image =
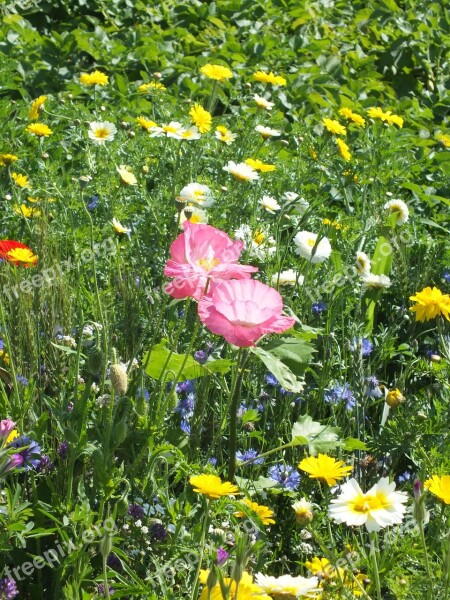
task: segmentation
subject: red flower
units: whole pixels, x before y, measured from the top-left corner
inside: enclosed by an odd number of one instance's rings
[[[0,241],[0,258],[17,266],[28,267],[35,267],[37,263],[38,258],[29,247],[19,242],[11,240]]]

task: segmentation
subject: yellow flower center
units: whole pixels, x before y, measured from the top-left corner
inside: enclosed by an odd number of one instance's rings
[[[209,271],[220,263],[220,260],[217,258],[203,258],[198,261],[199,265],[207,271]]]
[[[316,240],[311,238],[307,240],[307,245],[312,248],[313,248],[316,242]]]
[[[264,233],[256,231],[254,235],[253,240],[257,245],[259,245],[264,241],[265,237]]]
[[[378,494],[374,495],[361,495],[356,498],[353,502],[353,510],[356,512],[365,514],[373,510],[384,508],[388,508],[389,504],[384,494]]]
[[[169,133],[177,133],[177,128],[168,125],[164,125],[162,128],[164,132]]]
[[[12,260],[27,263],[31,263],[36,261],[37,257],[29,249],[25,248],[17,248],[10,250],[7,254]]]
[[[100,129],[96,129],[94,133],[95,137],[101,139],[105,139],[109,134],[109,130],[106,128],[98,128]]]

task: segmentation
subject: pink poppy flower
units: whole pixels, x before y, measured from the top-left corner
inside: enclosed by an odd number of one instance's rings
[[[291,328],[295,322],[294,318],[282,316],[283,302],[281,295],[274,289],[256,280],[249,280],[240,280],[224,281],[213,284],[210,292],[202,297],[198,306],[198,313],[201,321],[214,333],[222,336],[230,343],[240,347],[254,346],[256,341],[264,334],[275,333],[281,333]]]
[[[166,276],[175,278],[166,286],[166,292],[173,297],[178,299],[193,297],[198,300],[203,295],[208,279],[215,280],[244,279],[250,278],[250,274],[259,270],[255,267],[236,264],[244,246],[242,241],[234,241],[224,232],[209,225],[201,224],[194,224],[186,220],[183,224],[184,232],[172,244],[170,249],[171,257],[167,262],[164,272]]]

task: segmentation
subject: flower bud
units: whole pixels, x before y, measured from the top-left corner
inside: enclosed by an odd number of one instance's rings
[[[110,368],[110,378],[111,384],[114,390],[115,394],[121,396],[125,394],[128,388],[128,377],[126,372],[124,368],[121,364],[113,364]]]
[[[16,423],[10,419],[7,419],[0,421],[0,439],[8,438],[10,434],[14,429]]]
[[[398,388],[395,389],[390,391],[389,391],[386,396],[386,403],[390,407],[396,407],[403,403],[405,398],[404,397]]]
[[[296,519],[299,524],[304,526],[312,522],[314,515],[312,509],[312,504],[308,502],[304,497],[301,500],[294,503],[292,507],[295,513]]]

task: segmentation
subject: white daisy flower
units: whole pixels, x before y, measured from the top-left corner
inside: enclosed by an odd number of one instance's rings
[[[196,126],[193,126],[187,129],[181,130],[181,139],[190,141],[192,140],[196,140],[201,138],[201,134]]]
[[[294,242],[297,247],[295,251],[296,254],[308,260],[313,263],[320,263],[328,259],[331,253],[331,245],[327,237],[323,237],[318,242],[318,235],[307,231],[300,231],[294,238]]]
[[[293,286],[297,284],[299,285],[303,285],[304,279],[304,275],[298,275],[294,269],[289,269],[278,273],[274,274],[271,279],[271,285],[276,286],[284,286],[286,285]]]
[[[252,232],[251,228],[247,225],[241,225],[235,232],[235,238],[244,242],[246,250],[253,256],[262,261],[276,253],[276,240],[271,236],[267,236],[264,232],[260,231]]]
[[[256,170],[244,163],[236,163],[233,161],[229,161],[227,165],[222,169],[228,172],[236,179],[240,181],[253,181],[259,179],[259,176]]]
[[[363,493],[357,481],[352,479],[342,485],[339,497],[331,501],[329,512],[330,517],[338,523],[345,523],[350,526],[360,526],[364,525],[369,532],[378,531],[385,527],[401,523],[406,510],[405,504],[408,500],[407,493],[395,491],[395,482],[390,483],[387,477],[380,479],[368,492]]]
[[[274,103],[269,101],[263,97],[257,94],[254,94],[253,98],[259,108],[264,109],[269,111],[273,109]]]
[[[120,176],[122,182],[126,185],[135,185],[137,184],[137,180],[134,174],[131,172],[130,167],[128,167],[124,165],[120,165],[120,167],[116,167],[116,169]]]
[[[192,223],[208,224],[208,217],[206,212],[202,209],[191,205],[184,208],[183,209],[180,214],[179,221],[180,228],[183,229],[182,225],[187,219]],[[178,220],[178,214],[174,218]]]
[[[112,224],[114,229],[116,233],[121,234],[127,234],[131,233],[131,229],[125,227],[115,218],[112,219]]]
[[[231,145],[236,138],[237,136],[238,135],[233,133],[224,126],[218,126],[216,127],[215,136],[218,140],[226,144],[227,145]]]
[[[178,197],[178,200],[182,202],[191,203],[195,204],[201,207],[206,207],[211,206],[214,202],[214,197],[211,189],[207,186],[196,182],[192,182],[182,188]]]
[[[391,282],[390,278],[384,275],[376,275],[372,273],[365,273],[361,275],[361,282],[363,287],[367,289],[382,289],[387,288],[391,286]]]
[[[288,203],[293,207],[298,214],[303,215],[309,208],[309,203],[302,197],[298,194],[294,192],[285,192],[283,197],[286,201]]]
[[[266,210],[272,214],[275,214],[276,211],[280,210],[281,207],[276,200],[276,199],[270,196],[264,195],[262,199],[257,202]]]
[[[358,273],[362,275],[366,274],[370,274],[371,270],[371,262],[368,256],[363,252],[357,252],[356,259],[356,269]]]
[[[275,596],[277,598],[284,599],[298,598],[309,595],[311,592],[318,591],[319,582],[317,577],[304,578],[300,576],[296,577],[289,575],[284,575],[277,577],[269,576],[258,573],[255,576],[255,583],[267,594]]]
[[[165,136],[169,138],[179,139],[183,139],[182,135],[184,134],[184,129],[180,122],[172,121],[168,124],[163,124],[162,126],[154,128],[151,132],[150,137],[158,137]]]
[[[92,122],[88,124],[90,128],[88,132],[89,137],[95,144],[100,145],[104,145],[108,141],[112,141],[117,133],[117,129],[115,125],[108,121],[103,122]]]
[[[397,225],[402,225],[407,222],[408,222],[409,218],[409,211],[408,207],[404,201],[398,199],[394,199],[387,202],[384,206],[384,208],[392,213],[396,213],[397,217],[397,222],[396,220]]]
[[[272,128],[263,126],[261,125],[256,125],[255,130],[265,139],[272,137],[276,137],[281,135],[281,132]]]

